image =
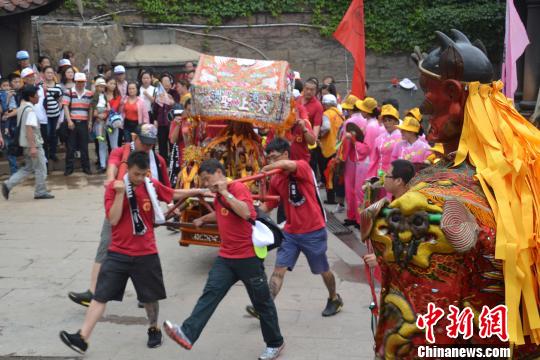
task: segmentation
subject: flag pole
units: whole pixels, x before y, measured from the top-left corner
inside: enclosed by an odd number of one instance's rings
[[[345,76],[346,80],[347,94],[350,93],[349,79],[348,72],[348,54],[346,50],[344,51],[345,57]]]

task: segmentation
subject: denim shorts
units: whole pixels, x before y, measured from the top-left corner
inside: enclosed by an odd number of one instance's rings
[[[291,272],[294,267],[301,251],[306,256],[310,269],[313,274],[320,274],[329,271],[329,263],[326,255],[327,247],[327,235],[326,228],[324,228],[308,233],[298,234],[294,234],[283,232],[284,236],[283,242],[277,251],[276,267],[287,267]]]

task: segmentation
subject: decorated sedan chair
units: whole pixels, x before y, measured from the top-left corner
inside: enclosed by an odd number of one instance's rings
[[[412,57],[419,63],[420,83],[426,96],[421,111],[430,117],[429,142],[444,144],[444,153],[436,164],[421,171],[410,182],[410,190],[401,197],[390,202],[384,198],[361,212],[362,239],[372,245],[382,272],[379,315],[375,338],[375,354],[378,359],[417,359],[419,346],[433,344],[485,345],[511,347],[513,358],[538,358],[540,337],[539,297],[540,243],[540,132],[517,112],[510,101],[502,94],[503,82],[492,80],[493,68],[480,41],[472,44],[465,35],[452,29],[452,38],[437,31],[439,46],[429,54],[422,54],[417,47]],[[470,309],[471,316],[459,319],[451,316],[435,316],[431,309],[442,309],[446,315],[457,309]],[[502,310],[499,318],[486,316],[489,309],[501,309],[500,304],[507,307],[507,324]],[[455,327],[455,320],[472,321],[472,330],[469,334],[461,333],[467,327]],[[486,319],[499,322],[490,328],[499,330],[491,338],[486,330]]]
[[[214,138],[210,138],[185,149],[183,165],[178,177],[180,187],[187,188],[194,186],[199,186],[196,172],[201,161],[210,158],[216,158],[225,166],[227,176],[230,180],[244,182],[250,189],[257,201],[262,201],[272,198],[266,194],[269,174],[259,174],[260,169],[264,166],[264,152],[261,139],[254,127],[272,129],[280,133],[291,127],[296,118],[293,95],[294,76],[287,62],[281,61],[264,61],[205,55],[201,55],[190,90],[192,95],[191,106],[191,113],[196,123],[214,123],[225,124],[221,132]],[[197,229],[191,224],[193,220],[211,211],[213,198],[193,198],[172,208],[168,215],[177,214],[180,218],[180,223],[167,223],[181,229],[180,245],[186,246],[191,245],[220,246],[219,234],[215,226],[207,225]]]

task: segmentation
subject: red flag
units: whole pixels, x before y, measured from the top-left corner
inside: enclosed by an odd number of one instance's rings
[[[352,55],[355,61],[353,76],[352,88],[351,93],[361,99],[365,98],[365,44],[364,21],[364,9],[363,0],[353,0],[351,4],[339,25],[333,35]]]

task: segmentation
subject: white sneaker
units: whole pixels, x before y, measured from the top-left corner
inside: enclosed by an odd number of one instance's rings
[[[277,358],[280,354],[285,345],[284,342],[281,346],[276,348],[266,347],[262,354],[260,355],[258,359],[261,360],[272,360]]]
[[[331,212],[335,214],[338,213],[343,213],[345,210],[345,206],[341,205],[342,204],[337,204],[336,208]]]

